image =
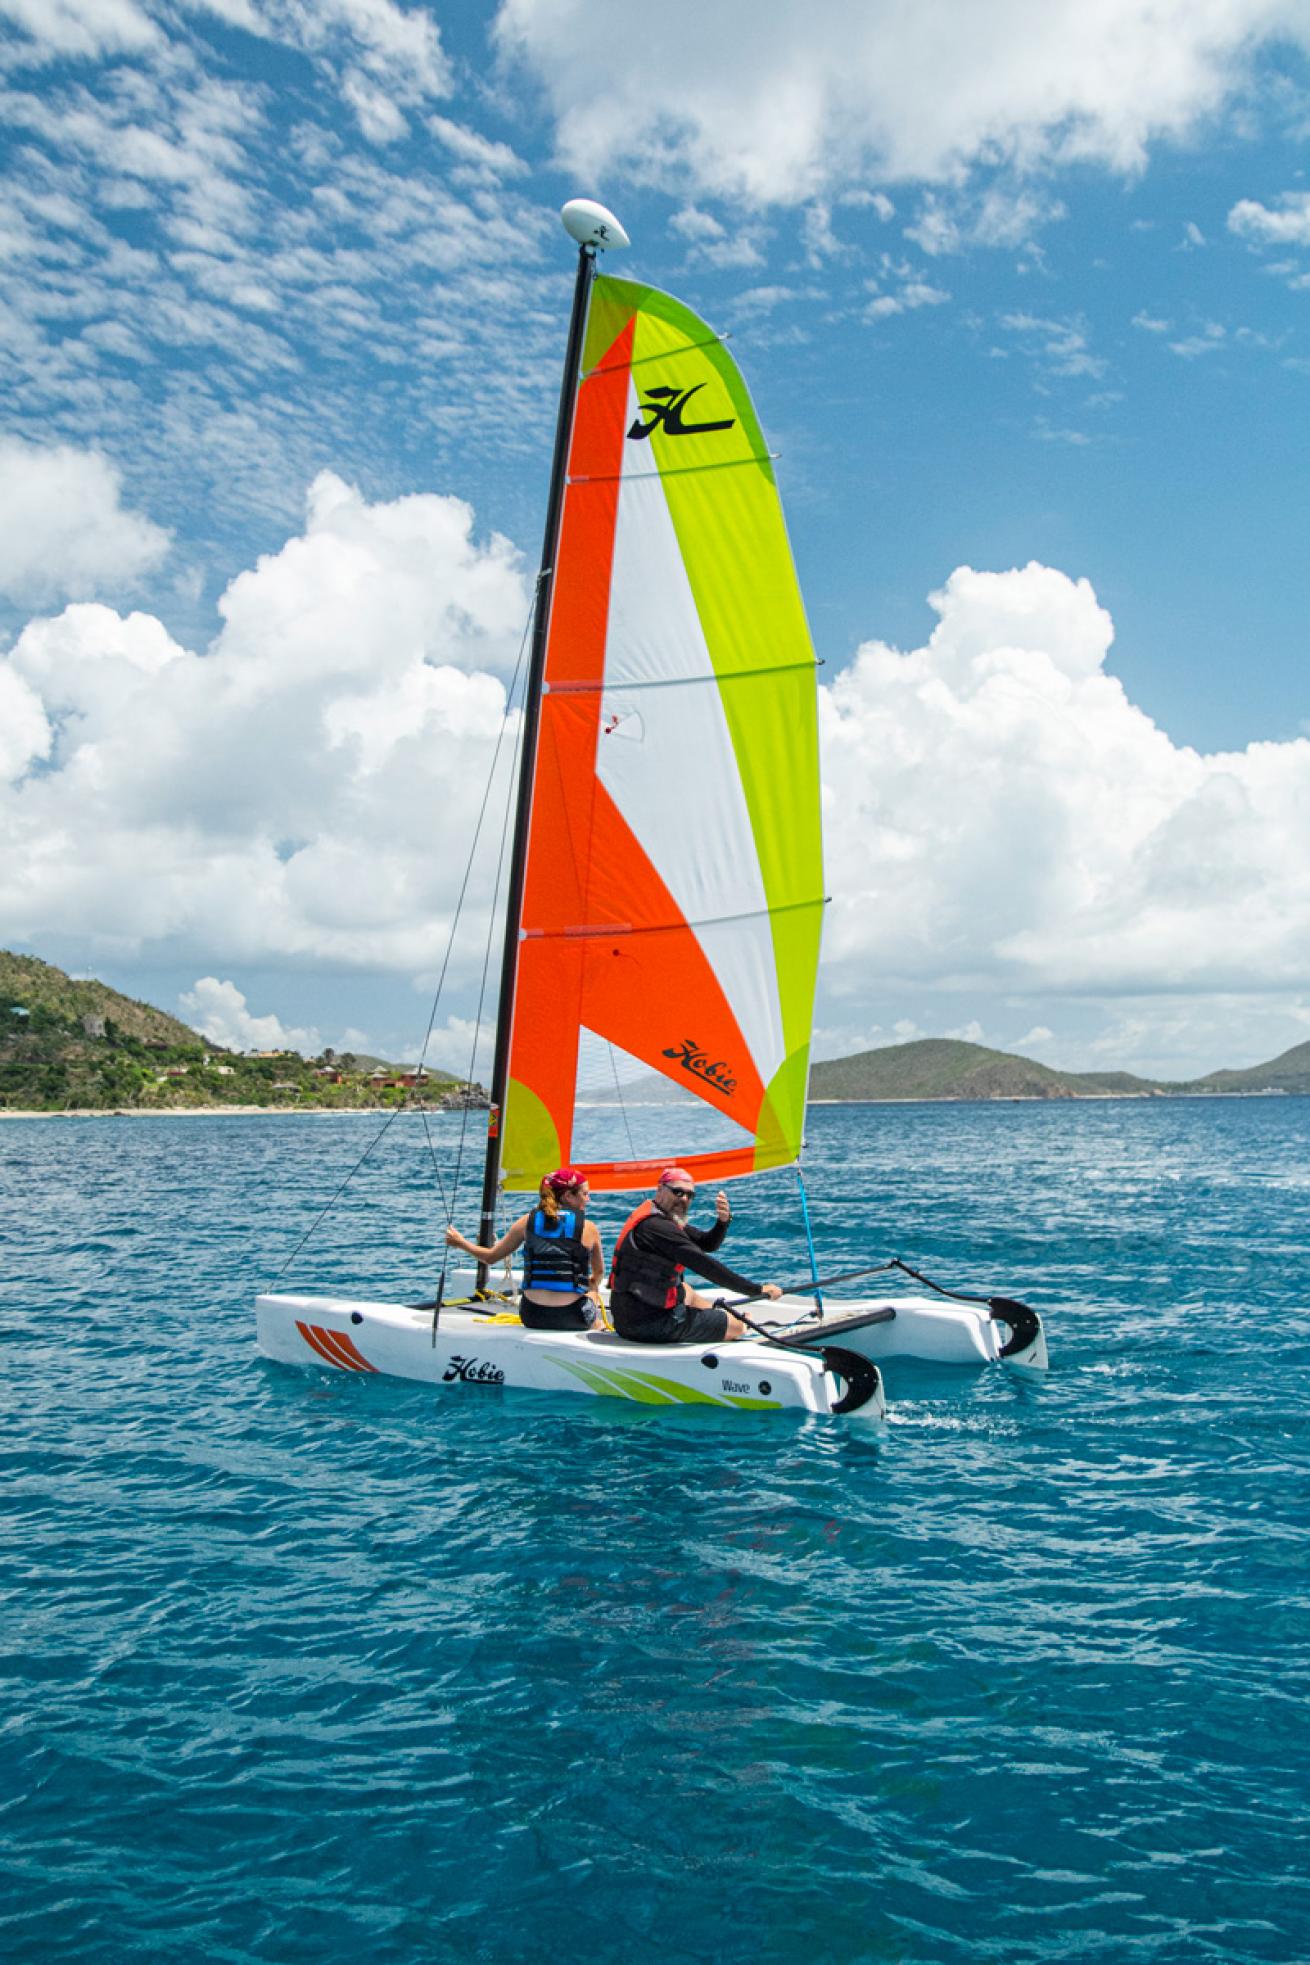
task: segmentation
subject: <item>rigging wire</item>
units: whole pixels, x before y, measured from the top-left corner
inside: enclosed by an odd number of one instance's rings
[[[488,930],[484,953],[469,1065],[469,1082],[471,1082],[481,1035],[482,1020],[495,926],[495,918],[504,868],[506,844],[511,830],[512,773],[507,791],[491,906],[488,917]],[[452,1191],[457,1191],[467,1131],[468,1106],[464,1105],[455,1173],[452,1179]]]
[[[639,1158],[628,1119],[628,1115],[618,1074],[614,1045],[607,1039],[607,1044],[619,1107],[629,1147],[630,1157],[634,1160]]]
[[[514,789],[514,772],[512,767],[508,774],[498,853],[478,997],[474,1018],[467,1084],[472,1084],[482,1026],[482,1020],[499,897],[505,862],[506,844],[512,828],[511,814]],[[469,1106],[466,1099],[462,1111],[455,1167],[451,1182],[452,1197],[458,1195],[467,1134]],[[440,1308],[443,1302],[450,1255],[449,1245],[443,1245],[442,1266],[434,1301],[433,1330],[434,1344]],[[526,628],[511,686],[511,695],[517,683],[529,632]],[[446,1223],[448,1228],[453,1220],[453,1208],[447,1212]],[[527,621],[530,629],[536,606],[536,599]],[[501,1114],[495,1114],[495,1123],[500,1123]]]
[[[512,715],[524,657],[536,612],[536,590],[527,615],[488,772],[472,841],[452,919],[450,930],[420,1055],[420,1066],[425,1062],[436,1020],[447,973],[480,839],[505,733]],[[447,1199],[433,1140],[424,1113],[424,1120],[434,1172],[447,1226],[452,1221],[454,1209]],[[465,1085],[472,1085],[482,998],[474,1030],[474,1051]],[[461,1156],[469,1106],[464,1103],[460,1139]],[[502,828],[500,854],[503,861],[504,837]],[[499,860],[495,896],[499,891]],[[494,898],[490,917],[494,922],[495,902]],[[451,1192],[457,1191],[458,1171]],[[512,786],[513,768],[508,775]]]
[[[824,1307],[820,1283],[816,1249],[811,1221],[806,1184],[799,1156],[795,1164],[798,1190],[812,1278],[815,1286],[813,1299],[821,1315]]]
[[[273,1285],[278,1283],[324,1219],[329,1215],[356,1175],[405,1108],[403,1103],[397,1105],[365,1149],[331,1198],[314,1219],[272,1280]]]
[[[420,1055],[420,1068],[426,1059],[486,813],[504,736],[509,724],[537,604],[535,589],[524,627],[500,725],[459,892]],[[272,1279],[271,1287],[278,1283],[340,1199],[390,1129],[412,1102],[408,1096],[391,1112],[327,1203],[318,1213]],[[448,1202],[425,1106],[419,1104],[447,1226],[453,1218],[453,1208]],[[502,827],[495,894],[490,918],[494,918],[504,854],[504,831]],[[464,1103],[459,1150],[462,1155],[468,1108]],[[475,1052],[482,1005],[481,995],[474,1036]],[[458,1161],[452,1192],[457,1188],[459,1165]],[[484,959],[483,986],[485,990],[486,966]]]

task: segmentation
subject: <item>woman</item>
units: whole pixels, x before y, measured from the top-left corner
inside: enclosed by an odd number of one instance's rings
[[[528,1329],[557,1331],[589,1329],[599,1321],[603,1257],[598,1227],[585,1219],[590,1191],[585,1177],[575,1168],[562,1168],[542,1178],[538,1208],[518,1219],[491,1248],[473,1244],[451,1225],[446,1232],[446,1242],[489,1266],[523,1246],[524,1254],[520,1318]]]

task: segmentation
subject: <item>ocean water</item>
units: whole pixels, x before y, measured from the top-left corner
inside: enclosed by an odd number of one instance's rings
[[[808,1179],[826,1268],[898,1252],[949,1282],[1028,1296],[1046,1315],[1054,1367],[1046,1379],[890,1364],[887,1425],[671,1411],[473,1386],[446,1390],[264,1362],[254,1353],[252,1304],[377,1129],[374,1115],[8,1122],[1,1125],[0,1954],[14,1965],[60,1961],[612,1961],[1297,1961],[1310,1958],[1306,1820],[1310,1794],[1310,1102],[1287,1100],[817,1109],[812,1116]],[[429,1293],[440,1211],[422,1124],[396,1124],[288,1272],[287,1283]],[[786,1281],[801,1268],[794,1187],[780,1176],[740,1191],[730,1252]],[[448,1179],[458,1120],[431,1126]],[[611,1236],[621,1203],[596,1210]]]

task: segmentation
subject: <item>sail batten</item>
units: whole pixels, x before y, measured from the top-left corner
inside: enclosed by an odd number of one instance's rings
[[[663,470],[621,472],[610,475],[595,474],[568,478],[569,487],[620,481],[631,483],[644,478],[665,480],[713,472],[737,469],[751,465],[770,464],[780,457],[780,452],[766,450],[739,458],[727,459],[710,463],[675,467]]]
[[[818,666],[814,660],[802,663],[765,665],[754,669],[744,669],[723,677],[705,673],[680,676],[650,677],[624,680],[625,691],[707,685],[723,688],[764,675],[776,676],[790,669],[810,673]],[[613,680],[600,677],[556,683],[550,686],[550,692],[561,695],[599,693],[613,686]]]
[[[596,279],[574,418],[552,604],[528,852],[503,1146],[506,1185],[533,1188],[547,1165],[574,1159],[581,1030],[587,1031],[720,1116],[738,1143],[697,1154],[700,1136],[672,1133],[663,1151],[721,1180],[787,1163],[799,1154],[823,899],[818,783],[816,670],[768,451],[742,378],[719,338],[679,302],[650,288],[604,277]],[[664,1159],[584,1162],[596,1187],[641,1186]]]
[[[828,896],[819,896],[787,903],[777,908],[764,908],[727,914],[704,916],[690,920],[680,917],[669,921],[638,924],[617,921],[566,926],[548,929],[525,926],[521,931],[523,939],[578,938],[630,935],[680,933],[690,927],[697,930],[725,924],[768,918],[780,913],[825,906]]]
[[[618,370],[631,371],[646,364],[657,361],[667,365],[679,358],[665,351],[646,355],[626,361],[603,362],[585,372],[581,378],[584,383],[596,375],[612,373]],[[704,340],[685,344],[678,354],[688,355],[705,348],[722,346],[732,338],[729,330],[719,334],[709,333]]]

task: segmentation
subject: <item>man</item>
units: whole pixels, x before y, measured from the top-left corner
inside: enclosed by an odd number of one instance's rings
[[[752,1282],[715,1260],[712,1252],[720,1246],[732,1217],[726,1193],[717,1194],[715,1226],[705,1231],[688,1226],[687,1218],[696,1183],[685,1170],[675,1166],[664,1169],[652,1200],[645,1201],[629,1218],[618,1238],[611,1273],[611,1314],[617,1334],[632,1341],[650,1343],[689,1342],[713,1344],[749,1335],[743,1320],[715,1306],[683,1281],[685,1269],[743,1296],[780,1297],[780,1287]]]

